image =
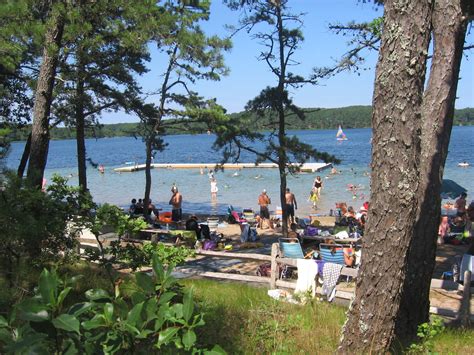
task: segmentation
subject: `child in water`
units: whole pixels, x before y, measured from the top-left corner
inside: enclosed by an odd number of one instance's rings
[[[313,209],[317,209],[317,205],[316,204],[318,200],[318,196],[317,192],[313,189],[310,191],[310,195],[309,199],[312,203],[312,207]]]

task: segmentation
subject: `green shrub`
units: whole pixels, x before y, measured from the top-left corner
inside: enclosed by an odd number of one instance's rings
[[[432,353],[434,346],[434,338],[444,332],[445,328],[442,318],[436,316],[432,316],[430,322],[425,323],[418,325],[417,337],[419,338],[419,342],[410,345],[409,349],[408,349],[410,353]]]
[[[71,354],[84,353],[88,354],[143,353],[156,350],[167,351],[180,349],[197,353],[204,352],[196,348],[196,337],[195,328],[204,325],[203,314],[195,314],[192,288],[180,295],[174,292],[176,281],[171,275],[172,268],[165,269],[155,255],[153,259],[153,277],[142,272],[135,275],[136,288],[129,298],[122,296],[120,283],[116,284],[115,295],[110,295],[107,291],[100,289],[93,289],[86,291],[84,300],[69,307],[64,306],[73,284],[77,281],[77,277],[64,281],[59,278],[56,272],[51,272],[45,269],[41,274],[38,286],[33,297],[26,298],[14,308],[7,319],[0,316],[0,348],[3,353],[64,353]],[[211,353],[223,353],[218,346]]]
[[[65,179],[57,176],[53,177],[52,182],[45,193],[36,188],[28,186],[26,181],[19,179],[13,175],[8,175],[0,192],[0,224],[2,228],[0,235],[0,259],[1,265],[0,269],[9,279],[13,286],[15,270],[21,263],[22,258],[32,265],[41,266],[51,262],[59,262],[68,263],[77,256],[75,252],[76,234],[82,226],[82,220],[79,216],[80,212],[90,207],[90,198],[80,193],[78,188],[68,186]]]
[[[151,260],[153,255],[157,255],[160,261],[165,265],[179,265],[184,263],[188,257],[195,257],[195,251],[191,249],[181,246],[176,247],[163,244],[159,243],[148,243],[143,246],[143,250],[149,260]]]

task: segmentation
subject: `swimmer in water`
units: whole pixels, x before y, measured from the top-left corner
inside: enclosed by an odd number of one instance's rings
[[[261,177],[261,175],[259,174],[254,177],[256,179],[260,179]]]
[[[234,172],[232,176],[234,176],[235,177],[240,175],[238,171],[237,171],[235,172]]]

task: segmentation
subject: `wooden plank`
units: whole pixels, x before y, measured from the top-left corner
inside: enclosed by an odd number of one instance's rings
[[[237,253],[217,251],[201,250],[200,251],[196,251],[196,254],[201,255],[215,257],[233,258],[238,259],[256,260],[261,261],[271,261],[271,256],[269,255],[260,254],[244,253]]]
[[[471,280],[471,274],[472,274],[470,270],[466,270],[464,273],[464,284],[463,295],[461,303],[459,318],[460,322],[463,327],[470,327],[470,308],[471,294],[470,290]]]
[[[358,275],[358,269],[356,269],[348,267],[343,267],[341,271],[341,275],[344,276],[348,276],[356,278]]]
[[[199,274],[199,276],[211,278],[215,278],[222,279],[240,281],[252,282],[263,283],[269,283],[269,278],[267,277],[255,276],[251,275],[233,274],[228,273],[212,272],[204,272]]]
[[[306,240],[310,240],[323,242],[326,240],[332,240],[336,242],[336,244],[344,245],[345,244],[354,244],[362,240],[361,238],[353,238],[339,239],[332,235],[324,237],[325,236],[304,236],[306,235],[302,236],[302,239]]]
[[[276,288],[277,281],[279,277],[278,272],[278,268],[277,257],[279,254],[279,245],[278,243],[274,243],[272,244],[271,255],[271,269],[270,282],[270,286],[271,290]]]
[[[451,309],[442,308],[430,306],[430,313],[453,318],[457,318],[458,314],[458,312]]]
[[[214,168],[219,163],[152,163],[152,168],[192,169],[201,168]],[[260,168],[276,168],[279,166],[274,163],[262,163],[258,164],[252,163],[226,163],[221,166],[226,169]],[[308,171],[313,172],[325,170],[333,166],[329,163],[305,163],[301,166],[297,163],[292,163],[293,166],[299,167],[301,171]],[[144,170],[146,166],[145,164],[133,164],[133,165],[116,168],[113,171],[122,172],[131,172]]]
[[[436,289],[436,288],[440,289],[449,290],[458,290],[461,285],[451,280],[433,279],[431,281],[430,288]]]
[[[169,234],[169,230],[163,229],[158,229],[148,228],[150,229],[146,229],[140,230],[140,232],[150,234]]]
[[[283,264],[291,266],[297,267],[297,259],[283,258],[281,258],[277,257],[276,260],[277,263]],[[277,244],[279,243],[274,243]]]
[[[340,291],[336,289],[336,292],[335,297],[338,298],[349,300],[352,300],[354,298],[354,294],[353,292],[341,291]]]
[[[341,275],[344,276],[357,277],[358,273],[357,269],[347,267],[343,267],[341,271]],[[297,267],[297,259],[281,258],[276,258],[277,263],[279,263],[292,266]]]
[[[276,287],[278,287],[290,289],[295,289],[296,287],[296,282],[287,281],[281,280],[276,280]]]
[[[98,249],[99,247],[97,243],[85,243],[81,242],[80,244],[79,242],[79,247],[82,248],[87,248]]]

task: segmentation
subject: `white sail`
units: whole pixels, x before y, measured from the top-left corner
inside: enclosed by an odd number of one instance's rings
[[[338,131],[336,135],[336,138],[338,141],[347,140],[347,138],[343,131],[342,132],[342,127],[339,125]]]

